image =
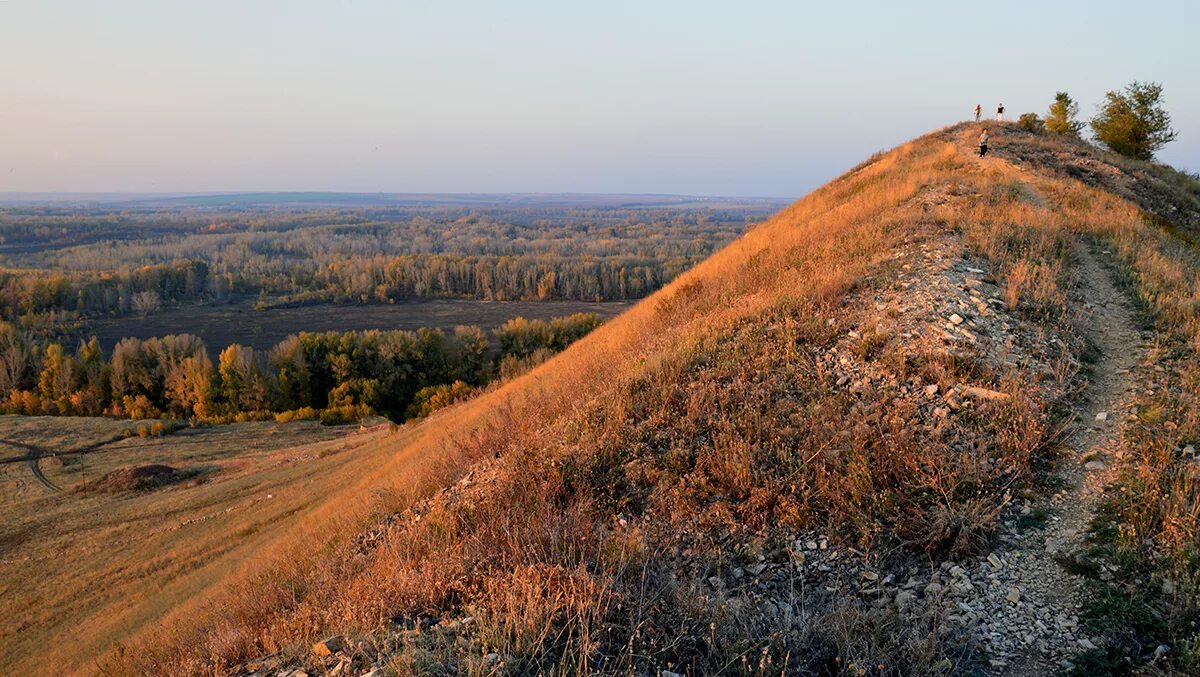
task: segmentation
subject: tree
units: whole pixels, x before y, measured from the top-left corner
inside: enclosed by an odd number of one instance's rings
[[[158,312],[161,308],[161,299],[158,293],[151,291],[143,291],[134,294],[131,303],[131,307],[134,313],[143,316],[149,315]]]
[[[313,405],[312,386],[313,376],[305,354],[304,347],[299,337],[295,335],[290,335],[274,347],[270,354],[270,361],[275,371],[279,400],[279,407],[285,411]]]
[[[220,353],[219,360],[220,393],[223,399],[231,405],[234,410],[249,412],[267,409],[267,384],[253,349],[233,343]]]
[[[69,398],[73,391],[76,380],[76,366],[73,359],[65,352],[60,343],[51,343],[46,348],[44,353],[42,370],[39,376],[38,388],[43,401],[48,404],[53,403],[61,414],[70,414]]]
[[[1147,161],[1152,159],[1155,152],[1163,146],[1176,138],[1177,134],[1170,126],[1170,115],[1161,107],[1162,87],[1159,83],[1143,83],[1136,81],[1129,85],[1121,92],[1111,91],[1106,94],[1106,100],[1090,123],[1097,139],[1114,151],[1124,156]]]
[[[113,401],[120,403],[126,397],[136,397],[140,395],[149,399],[157,397],[157,366],[152,354],[148,351],[141,340],[132,337],[121,340],[114,346],[111,357],[112,372],[110,380]]]
[[[165,386],[169,404],[173,411],[182,415],[203,417],[209,415],[212,401],[213,381],[213,367],[206,351],[202,348],[197,352],[184,358],[170,366],[167,372]]]
[[[1044,121],[1046,130],[1052,133],[1078,137],[1083,126],[1076,118],[1078,111],[1078,103],[1073,100],[1067,92],[1057,92],[1055,98]]]
[[[12,390],[18,390],[22,388],[27,367],[29,363],[29,346],[23,334],[12,324],[0,321],[0,399],[7,397]]]

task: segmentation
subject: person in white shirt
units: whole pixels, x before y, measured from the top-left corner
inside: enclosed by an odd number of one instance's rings
[[[985,127],[979,138],[979,156],[982,157],[986,155],[988,148],[989,135],[987,130]]]

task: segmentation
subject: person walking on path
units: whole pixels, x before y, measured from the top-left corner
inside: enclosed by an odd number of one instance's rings
[[[984,128],[979,139],[979,156],[984,157],[988,150],[989,135],[987,129]]]
[[[975,108],[975,122],[979,122],[981,118],[982,109],[981,104],[977,104]]]
[[[1004,106],[1001,102],[997,108],[996,119],[997,122],[1003,122]]]

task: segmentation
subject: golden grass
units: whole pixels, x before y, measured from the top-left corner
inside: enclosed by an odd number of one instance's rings
[[[968,550],[985,537],[1012,489],[1021,486],[1053,437],[1053,417],[1042,391],[1021,373],[985,373],[953,356],[908,355],[897,342],[865,341],[859,356],[899,372],[919,367],[952,379],[985,376],[1010,395],[971,421],[956,421],[950,435],[986,435],[986,448],[966,453],[906,425],[904,398],[877,391],[864,401],[839,392],[817,358],[845,328],[870,318],[854,304],[860,291],[889,285],[893,253],[906,244],[958,237],[972,253],[987,259],[1013,310],[1065,332],[1071,244],[1083,233],[1114,242],[1151,290],[1176,289],[1195,307],[1196,282],[1143,244],[1156,234],[1133,205],[1109,193],[1053,173],[1033,172],[1003,160],[1006,135],[997,132],[997,159],[971,157],[974,126],[946,130],[904,145],[814,192],[547,363],[490,393],[433,415],[394,446],[394,457],[360,485],[374,496],[350,511],[331,505],[282,539],[263,564],[162,632],[148,634],[106,665],[113,673],[218,672],[249,657],[307,643],[329,631],[370,633],[393,618],[475,616],[477,645],[468,652],[418,636],[392,667],[399,671],[487,673],[484,652],[499,651],[517,672],[626,671],[667,664],[698,671],[770,672],[802,660],[796,637],[777,634],[758,610],[705,598],[671,568],[680,560],[718,567],[738,556],[721,545],[744,538],[778,539],[802,529],[820,528],[864,549],[895,541],[935,554]],[[849,657],[886,652],[908,671],[927,669],[939,650],[911,643],[867,650],[836,636],[830,641]],[[1170,322],[1194,332],[1199,325],[1175,292],[1143,292]],[[471,485],[427,501],[484,459]],[[1166,508],[1173,521],[1187,521],[1193,502]],[[848,610],[827,632],[864,624]],[[370,544],[353,539],[391,515]],[[1074,377],[1066,366],[1057,379]]]
[[[92,674],[95,658],[116,644],[159,622],[165,614],[207,594],[241,565],[257,560],[262,549],[302,515],[340,489],[339,483],[357,474],[356,463],[369,463],[370,454],[354,449],[368,438],[310,424],[279,427],[269,423],[214,427],[158,439],[128,438],[106,444],[80,461],[63,466],[46,459],[40,463],[49,479],[68,491],[54,494],[35,482],[25,463],[0,466],[0,487],[9,499],[4,502],[0,562],[0,615],[11,620],[0,626],[0,644],[5,645],[6,670],[14,674]],[[116,438],[130,422],[105,419],[5,417],[0,417],[0,439],[61,451]],[[178,486],[149,492],[106,495],[75,492],[70,490],[117,467],[149,463],[210,468],[208,482],[195,486]]]

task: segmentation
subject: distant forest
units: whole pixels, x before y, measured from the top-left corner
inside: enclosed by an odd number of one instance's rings
[[[608,206],[556,206],[300,208],[262,207],[241,209],[184,207],[136,208],[53,206],[16,206],[0,209],[0,316],[33,336],[51,336],[90,317],[152,313],[171,305],[257,297],[260,308],[317,303],[382,303],[431,298],[466,298],[490,300],[621,300],[645,297],[779,207],[771,201],[732,201],[722,204],[642,207]]]

